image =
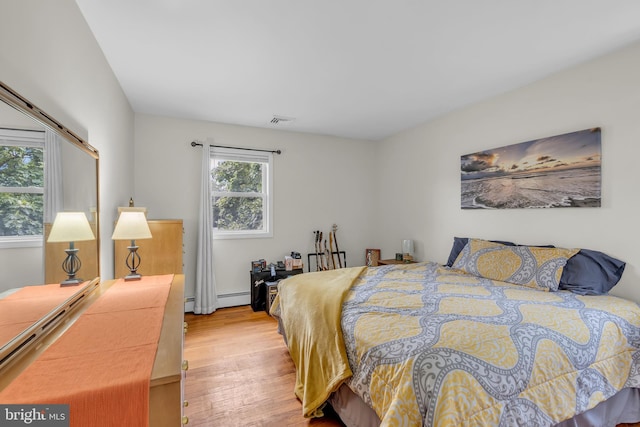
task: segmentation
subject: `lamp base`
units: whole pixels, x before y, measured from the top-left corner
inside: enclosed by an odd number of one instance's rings
[[[76,277],[76,273],[77,273],[81,266],[80,260],[77,256],[78,249],[74,248],[74,242],[69,242],[69,248],[64,251],[67,255],[62,264],[62,268],[64,272],[68,275],[68,278],[60,283],[60,287],[69,286],[76,286],[83,282],[83,280]]]
[[[135,240],[131,240],[131,244],[132,245],[128,246],[129,252],[126,258],[126,264],[130,271],[130,274],[124,277],[124,281],[131,281],[140,280],[142,276],[137,272],[141,259],[137,252],[138,248],[135,244]]]
[[[76,286],[84,282],[84,280],[83,279],[75,278],[71,278],[61,282],[60,285],[61,287],[72,286]]]

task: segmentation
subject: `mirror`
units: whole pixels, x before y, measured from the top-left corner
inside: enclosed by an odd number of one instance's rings
[[[0,173],[0,360],[0,366],[18,348],[23,347],[22,339],[33,339],[33,331],[40,331],[69,306],[95,287],[99,281],[98,152],[85,141],[0,81]],[[46,243],[56,213],[64,211],[84,212],[96,239],[74,243],[81,264],[76,277],[84,278],[80,285],[63,287],[58,284],[67,278],[62,266],[69,242]]]

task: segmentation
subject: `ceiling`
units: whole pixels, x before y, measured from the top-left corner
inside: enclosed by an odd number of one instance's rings
[[[634,0],[110,0],[76,0],[135,112],[158,115],[373,140],[380,140],[458,108],[535,81],[558,71],[640,40],[640,1]],[[270,123],[274,115],[295,120]]]

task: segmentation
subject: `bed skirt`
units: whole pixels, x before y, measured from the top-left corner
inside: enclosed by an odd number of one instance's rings
[[[606,401],[602,402],[593,408],[568,420],[559,423],[556,427],[582,427],[591,426],[614,427],[619,424],[640,422],[640,389],[634,388],[625,388]],[[380,420],[374,411],[345,384],[342,384],[340,388],[330,397],[329,402],[337,414],[347,427],[376,427],[380,426]]]

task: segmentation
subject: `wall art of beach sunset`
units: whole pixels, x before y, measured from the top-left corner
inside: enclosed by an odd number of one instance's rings
[[[461,156],[461,208],[467,209],[551,208],[560,207],[601,207],[601,128],[593,128],[556,136],[529,141]]]

